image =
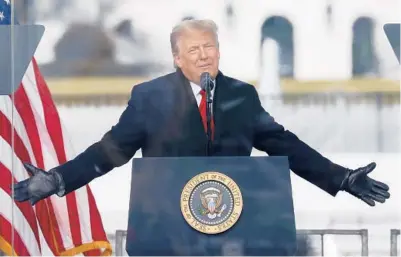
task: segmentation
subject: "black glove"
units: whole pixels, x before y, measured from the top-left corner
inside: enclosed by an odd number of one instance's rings
[[[368,177],[367,175],[377,166],[374,162],[364,167],[359,168],[355,170],[349,170],[348,174],[342,183],[341,189],[362,200],[371,206],[375,206],[375,201],[382,203],[390,197],[388,185]]]
[[[51,169],[48,173],[30,164],[24,163],[24,166],[28,172],[32,176],[25,180],[18,183],[14,184],[14,199],[21,202],[29,200],[32,206],[39,201],[48,197],[54,194],[62,194],[64,190],[64,184],[61,176],[55,169]]]

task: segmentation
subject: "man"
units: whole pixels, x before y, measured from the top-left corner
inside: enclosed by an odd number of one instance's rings
[[[216,26],[212,21],[198,20],[185,20],[176,26],[171,33],[171,44],[174,61],[177,71],[133,87],[128,105],[115,126],[99,141],[90,146],[73,160],[45,172],[29,164],[25,164],[26,169],[34,176],[15,185],[15,199],[19,201],[29,200],[32,204],[53,194],[63,196],[85,185],[94,179],[129,161],[140,148],[144,157],[204,156],[207,142],[204,126],[205,107],[204,96],[200,86],[200,75],[204,72],[209,72],[213,81],[213,142],[210,155],[219,156],[250,156],[253,147],[272,155],[288,156],[291,170],[333,196],[341,190],[348,192],[373,207],[377,201],[383,203],[390,197],[387,185],[372,179],[367,176],[375,167],[375,162],[353,171],[331,162],[300,140],[292,133],[279,124],[262,108],[257,92],[253,86],[222,74],[219,70],[220,53]]]

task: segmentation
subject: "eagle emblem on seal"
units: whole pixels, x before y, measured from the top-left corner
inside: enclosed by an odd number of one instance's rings
[[[201,202],[201,206],[202,205],[199,211],[202,216],[206,215],[209,219],[215,219],[216,217],[220,217],[224,211],[227,207],[226,204],[223,204],[223,193],[218,189],[214,187],[210,187],[205,189],[200,193]]]

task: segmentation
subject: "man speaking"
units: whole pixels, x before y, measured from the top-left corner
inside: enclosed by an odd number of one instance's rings
[[[176,72],[171,73],[133,87],[129,101],[117,124],[106,133],[101,140],[93,144],[75,158],[46,172],[26,163],[25,168],[33,175],[29,179],[15,184],[15,200],[20,201],[29,200],[32,204],[53,194],[63,196],[85,185],[94,179],[128,162],[140,148],[144,157],[223,156],[250,156],[253,147],[270,155],[288,156],[291,171],[334,196],[341,190],[351,194],[372,206],[377,202],[383,203],[390,197],[389,188],[386,184],[371,179],[368,175],[375,167],[375,163],[353,170],[337,165],[321,155],[279,124],[263,109],[256,90],[252,85],[224,75],[219,69],[220,54],[217,28],[214,22],[207,20],[185,20],[173,28],[170,38]],[[207,104],[205,91],[201,83],[201,74],[210,75],[209,100],[212,99],[212,105]],[[205,114],[210,110],[210,116]],[[207,116],[211,117],[207,123]]]

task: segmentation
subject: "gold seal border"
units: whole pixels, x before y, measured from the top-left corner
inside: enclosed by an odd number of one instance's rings
[[[182,191],[180,201],[181,211],[184,218],[189,225],[194,229],[202,233],[209,234],[218,234],[226,231],[236,224],[242,212],[243,206],[243,200],[241,192],[239,187],[234,180],[233,180],[228,176],[222,173],[215,171],[207,171],[209,172],[204,172],[197,175],[187,182]],[[214,181],[219,182],[225,185],[230,191],[232,195],[233,199],[233,209],[231,215],[222,223],[218,225],[208,225],[201,223],[195,219],[190,210],[189,201],[194,189],[200,184],[208,181]]]

